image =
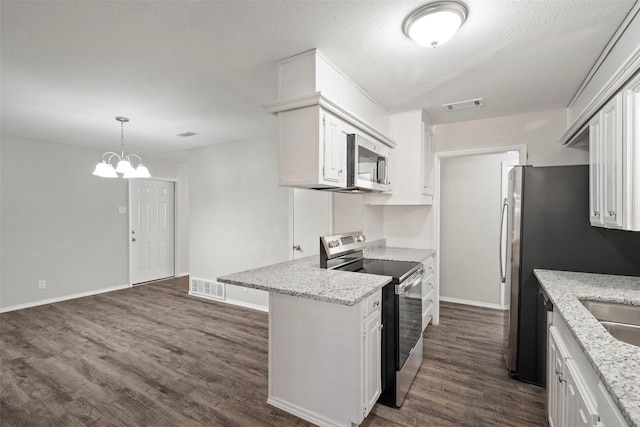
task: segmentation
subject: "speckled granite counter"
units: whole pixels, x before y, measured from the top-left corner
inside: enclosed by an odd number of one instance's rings
[[[315,255],[297,260],[280,263],[219,277],[218,282],[225,283],[312,299],[320,301],[351,306],[356,304],[391,281],[391,277],[323,269],[319,268],[319,256]]]
[[[535,269],[534,273],[554,304],[554,310],[557,310],[568,325],[572,333],[607,390],[625,418],[633,426],[640,426],[640,347],[635,346],[618,340],[608,333],[605,329],[578,300],[584,299],[640,305],[640,277],[635,277],[543,270]]]
[[[371,259],[391,260],[396,261],[422,262],[435,254],[435,250],[403,248],[380,246],[369,246],[364,251],[364,257]]]

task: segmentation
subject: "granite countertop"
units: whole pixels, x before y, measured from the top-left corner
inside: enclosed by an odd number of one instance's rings
[[[361,301],[391,281],[391,276],[384,276],[324,269],[319,267],[319,256],[315,255],[295,260],[267,266],[223,276],[216,279],[220,282],[311,299],[326,302],[352,306]]]
[[[416,249],[392,247],[380,246],[369,246],[364,249],[364,257],[371,259],[391,260],[396,261],[422,262],[435,254],[435,250],[423,249]]]
[[[624,417],[633,426],[640,426],[640,347],[620,341],[609,334],[606,330],[579,301],[580,299],[640,305],[640,277],[621,276],[585,273],[543,270],[535,269],[534,273],[554,304],[554,308],[565,320],[578,343]]]

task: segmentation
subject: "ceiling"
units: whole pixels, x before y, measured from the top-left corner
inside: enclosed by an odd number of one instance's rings
[[[184,158],[187,149],[277,133],[277,118],[263,111],[260,105],[277,99],[277,61],[315,47],[390,113],[422,109],[438,124],[566,107],[602,51],[636,1],[632,0],[577,1],[573,0],[515,0],[511,1],[465,0],[469,13],[466,23],[450,42],[435,49],[420,47],[402,34],[402,22],[410,12],[429,1],[400,1],[4,1],[0,2],[1,26],[1,121],[3,134],[105,149],[117,149],[121,128],[114,116],[126,116],[132,120],[124,126],[127,151],[163,158]],[[444,111],[441,104],[483,97],[484,107],[451,112]],[[175,135],[189,130],[197,135],[183,139]]]

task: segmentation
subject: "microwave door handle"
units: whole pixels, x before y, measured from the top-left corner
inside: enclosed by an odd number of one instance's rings
[[[390,156],[386,156],[385,159],[385,178],[384,180],[386,185],[390,185],[389,178],[389,170]]]

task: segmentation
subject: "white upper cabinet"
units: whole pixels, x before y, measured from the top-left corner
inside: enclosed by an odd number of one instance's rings
[[[626,206],[628,211],[628,219],[625,229],[640,231],[640,72],[631,82],[623,93],[624,98],[623,101],[624,108],[623,131],[625,136],[625,140],[623,148],[622,161],[624,173],[623,176],[623,186],[626,185],[626,191],[623,190],[623,206]]]
[[[390,114],[314,49],[278,62],[278,101],[262,105],[265,110],[278,115],[280,136],[279,151],[279,186],[321,189],[334,189],[345,188],[347,184],[347,134],[363,135],[383,148],[393,148],[397,145],[388,137]]]
[[[399,145],[394,149],[390,180],[393,190],[393,195],[379,194],[367,195],[366,204],[383,205],[429,205],[433,203],[434,159],[434,140],[433,127],[429,119],[421,109],[407,112],[391,115],[392,137]]]
[[[323,110],[319,105],[286,111],[279,114],[280,139],[278,149],[279,171],[279,185],[303,188],[346,188],[346,144],[347,132],[351,132],[349,125],[337,117]]]
[[[435,139],[433,131],[433,126],[424,121],[423,125],[422,146],[422,194],[424,195],[433,197],[434,191],[434,175],[435,153]]]
[[[637,76],[632,82],[606,104],[592,119],[589,124],[590,190],[590,220],[592,225],[596,226],[634,231],[640,231],[640,76]]]

